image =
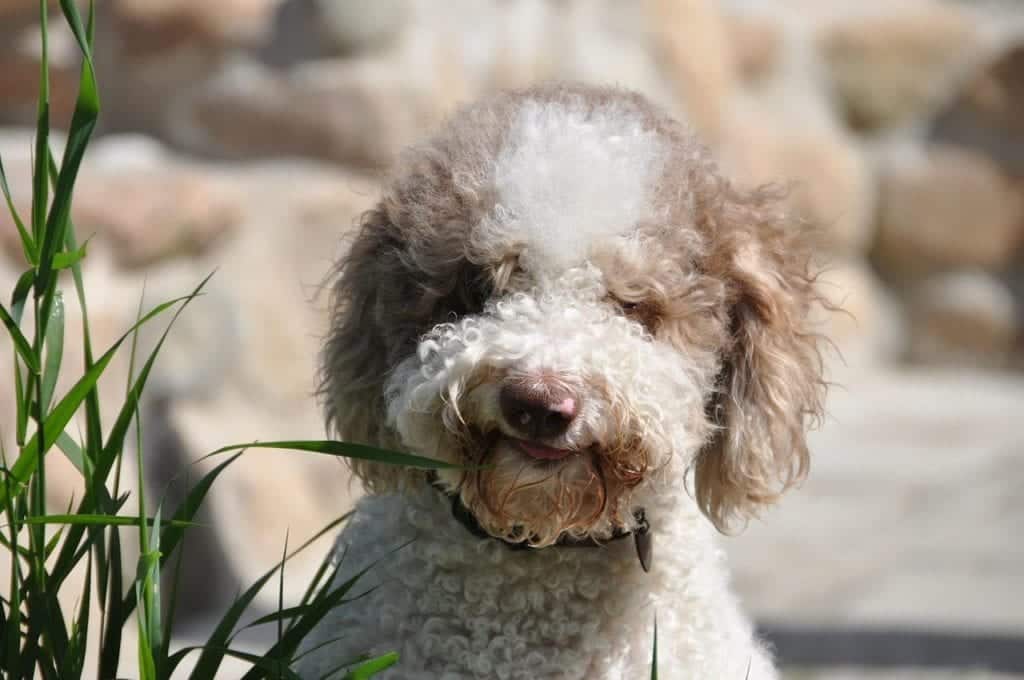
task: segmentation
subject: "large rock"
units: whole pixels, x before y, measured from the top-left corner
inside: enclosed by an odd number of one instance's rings
[[[115,23],[119,47],[125,56],[148,55],[165,51],[185,43],[198,43],[222,46],[253,43],[267,36],[271,27],[274,11],[281,0],[220,0],[213,2],[202,0],[111,0],[111,20]]]
[[[1024,237],[1024,202],[1020,193],[991,160],[977,153],[948,146],[932,145],[923,150],[904,146],[881,153],[879,171],[881,189],[878,237],[874,253],[876,261],[886,274],[897,279],[917,277],[930,272],[967,267],[997,270],[1005,266]]]
[[[781,61],[786,39],[785,30],[778,19],[767,13],[758,13],[734,10],[727,14],[727,43],[731,48],[732,56],[738,76],[744,83],[751,84],[757,82],[777,69]]]
[[[119,266],[133,268],[145,266],[169,257],[193,256],[203,252],[237,226],[240,217],[239,198],[231,195],[213,178],[195,170],[172,169],[138,173],[109,172],[84,175],[77,192],[73,215],[81,234],[98,233],[112,250]]]
[[[954,99],[935,116],[928,132],[930,138],[943,143],[965,147],[987,156],[1011,176],[1024,177],[1024,112],[1024,44],[1018,42],[981,65],[967,78]]]
[[[730,40],[731,34],[719,3],[706,0],[649,0],[649,25],[654,37],[652,48],[664,66],[665,74],[678,96],[677,110],[684,112],[688,119],[710,143],[720,142],[725,111],[738,85],[736,65]]]
[[[758,107],[748,111],[737,111],[725,137],[722,154],[727,170],[742,186],[753,187],[768,183],[789,186],[788,202],[793,213],[818,229],[821,245],[829,251],[845,256],[858,256],[866,252],[874,236],[875,188],[868,161],[846,133],[828,125],[801,125],[799,120]]]
[[[21,29],[3,25],[6,20],[0,15],[0,124],[34,124],[37,116],[41,58],[38,23],[27,22]],[[72,37],[62,18],[54,17],[51,20],[49,53],[50,105],[51,125],[55,128],[66,127],[69,123],[78,89],[79,69],[79,56],[72,42]]]
[[[334,48],[342,53],[350,53],[362,51],[385,45],[394,40],[405,25],[409,14],[408,0],[376,0],[370,4],[354,0],[308,0],[313,4],[325,37]]]
[[[838,259],[825,263],[817,281],[817,289],[829,307],[815,310],[820,316],[815,326],[830,342],[836,351],[827,355],[832,361],[834,377],[862,370],[866,366],[887,364],[902,355],[906,342],[906,330],[899,305],[868,265],[861,258]]]
[[[961,271],[935,275],[913,286],[906,295],[910,329],[910,357],[919,362],[1004,368],[1013,362],[1015,353],[1023,347],[1024,323],[1019,306],[1006,284],[990,274],[978,271]]]
[[[38,21],[39,11],[39,0],[0,0],[0,37],[10,37],[21,29]],[[54,8],[57,4],[56,0],[50,0],[49,5]],[[9,45],[0,44],[0,53]]]
[[[317,59],[283,71],[273,71],[255,63],[236,65],[175,110],[172,136],[189,147],[226,155],[304,155],[370,167],[389,164],[400,147],[425,135],[457,105],[499,89],[521,87],[551,80],[620,84],[638,90],[686,120],[711,142],[718,141],[722,117],[737,84],[721,10],[710,0],[574,3],[510,3],[461,0],[439,4],[426,0],[408,1],[408,16],[394,17],[401,26],[391,40],[380,39],[374,49],[356,49],[353,59]],[[275,64],[291,64],[301,36],[290,35],[284,26],[265,52]],[[310,34],[309,55],[324,54]],[[348,10],[348,3],[338,4],[337,11]]]
[[[203,0],[112,0],[101,5],[102,12],[98,25],[96,60],[100,74],[117,74],[100,79],[104,109],[103,123],[108,129],[138,131],[164,135],[174,112],[174,104],[217,74],[228,55],[239,49],[257,45],[270,34],[275,8],[280,0],[229,0],[214,2]]]
[[[342,56],[351,57],[372,52],[382,52],[393,48],[411,19],[410,0],[386,0],[370,3],[347,0],[283,0],[277,10],[272,33],[259,50],[261,60],[277,66],[293,65],[305,61]]]
[[[960,70],[976,57],[983,44],[975,22],[970,14],[951,4],[938,2],[908,4],[905,8],[889,8],[854,14],[838,12],[838,17],[824,28],[820,37],[820,47],[831,81],[848,119],[854,127],[873,129],[902,124],[926,115],[948,94]]]
[[[170,137],[179,144],[202,153],[231,157],[301,156],[365,167],[380,167],[390,163],[401,148],[423,134],[436,116],[419,107],[427,101],[405,81],[401,73],[372,64],[334,61],[306,65],[286,73],[271,71],[254,62],[237,62],[179,106],[168,120]]]
[[[116,136],[97,140],[81,169],[72,204],[72,216],[80,239],[99,237],[90,245],[109,251],[118,267],[139,268],[168,258],[200,255],[231,231],[239,221],[241,196],[231,190],[215,172],[181,162],[168,155],[158,146],[141,138]],[[31,213],[30,170],[26,162],[16,163],[18,181],[12,189],[22,220],[28,220]],[[0,245],[10,258],[21,259],[21,246],[14,222],[5,208],[0,213]]]

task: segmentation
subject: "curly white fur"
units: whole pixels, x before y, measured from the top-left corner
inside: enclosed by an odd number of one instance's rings
[[[650,508],[656,545],[652,572],[642,572],[629,539],[613,541],[601,548],[571,548],[512,551],[496,541],[476,538],[451,519],[450,504],[431,488],[410,494],[373,496],[363,500],[335,549],[343,565],[336,584],[376,562],[353,592],[369,594],[340,606],[322,623],[308,647],[342,636],[338,641],[305,657],[299,669],[304,678],[319,678],[337,664],[361,653],[399,652],[400,664],[386,677],[419,680],[493,679],[512,680],[564,679],[619,680],[649,677],[656,617],[660,677],[705,680],[767,680],[776,677],[764,650],[757,644],[728,587],[726,574],[709,525],[692,503],[666,503]]]
[[[613,107],[599,115],[588,115],[582,110],[526,102],[511,125],[508,141],[487,177],[497,191],[499,200],[492,218],[485,219],[479,229],[484,239],[500,242],[512,240],[524,246],[521,256],[524,266],[557,270],[581,263],[598,237],[624,233],[639,221],[652,217],[651,193],[665,160],[664,147],[653,131],[646,129],[635,114]]]
[[[633,511],[659,496],[675,496],[682,488],[687,454],[697,449],[708,435],[700,401],[709,388],[711,367],[652,340],[642,326],[619,315],[606,301],[600,272],[592,267],[578,267],[527,292],[518,292],[488,303],[483,313],[436,327],[420,341],[416,355],[401,363],[388,383],[388,421],[408,449],[439,460],[462,463],[460,438],[467,423],[482,431],[518,436],[497,409],[497,383],[489,375],[554,375],[571,382],[583,407],[564,434],[548,443],[575,451],[613,449],[626,435],[649,452],[647,463],[652,472],[634,493],[630,506],[622,499],[584,529],[573,527],[569,533],[607,538],[615,528],[632,528]],[[569,481],[587,473],[579,457],[570,460],[554,480],[547,468],[524,465],[521,453],[500,442],[487,462],[505,473],[520,484],[534,491],[545,482],[562,490]],[[528,517],[532,544],[551,545],[566,529],[566,516],[551,504],[545,521],[537,518],[536,504],[544,501],[535,494],[526,492],[506,499],[506,510],[522,521]],[[510,535],[523,521],[511,524],[488,520],[486,509],[475,502],[473,486],[463,486],[463,499],[493,535]],[[460,471],[443,471],[439,477],[456,491],[462,478]],[[667,466],[676,456],[675,470]]]
[[[612,91],[558,88],[508,95],[464,112],[438,139],[410,152],[377,210],[369,213],[338,278],[332,329],[323,360],[329,422],[346,438],[392,447],[464,466],[439,472],[433,485],[421,474],[356,461],[352,467],[374,493],[362,500],[336,546],[337,585],[373,564],[357,590],[366,594],[340,606],[312,635],[298,669],[314,679],[359,654],[399,651],[401,662],[384,677],[415,679],[639,678],[649,674],[656,616],[660,673],[671,678],[772,680],[777,675],[730,591],[713,529],[772,500],[806,469],[805,421],[820,410],[820,373],[815,336],[803,322],[813,295],[806,266],[768,192],[742,196],[717,178],[713,162],[675,125],[636,96]],[[560,427],[541,435],[508,416],[508,394],[522,390],[567,415]],[[641,510],[654,541],[653,567],[645,572],[626,533],[641,530]],[[454,497],[490,537],[480,538],[453,516]],[[568,539],[601,543],[597,548],[565,545]]]

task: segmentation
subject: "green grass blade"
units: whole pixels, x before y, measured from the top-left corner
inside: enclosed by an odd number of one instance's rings
[[[281,679],[294,680],[301,680],[303,679],[290,669],[286,660],[280,660],[245,652],[238,651],[230,648],[223,649],[225,655],[240,659],[249,662],[256,669],[264,671],[262,677],[271,678],[275,680]]]
[[[223,648],[227,647],[237,623],[251,602],[277,570],[289,560],[303,551],[326,534],[334,530],[341,518],[325,527],[284,558],[280,563],[267,572],[242,595],[235,602],[222,619],[208,640],[190,678],[194,680],[202,680],[213,677],[223,658]],[[284,637],[273,649],[284,649],[290,641],[287,632]],[[278,654],[268,654],[264,658],[285,658]],[[232,458],[237,459],[239,454]]]
[[[87,477],[87,462],[82,448],[65,432],[61,432],[57,439],[56,444],[83,477]]]
[[[24,667],[20,644],[21,638],[22,609],[21,590],[21,561],[17,559],[18,539],[18,519],[12,494],[8,492],[3,504],[9,530],[9,545],[13,547],[11,558],[9,589],[10,606],[3,637],[5,666],[11,678],[22,677]],[[11,490],[11,478],[5,462],[5,466],[2,471],[4,488]]]
[[[154,662],[151,651],[151,647],[146,626],[143,621],[145,607],[140,605],[140,620],[138,628],[139,629],[137,643],[137,654],[139,670],[141,680],[156,680],[156,671]],[[144,597],[141,583],[136,582],[136,593],[137,599],[141,601]]]
[[[285,634],[283,639],[272,647],[264,656],[269,658],[292,660],[300,644],[313,629],[328,613],[341,603],[353,586],[367,573],[388,556],[386,555],[372,563],[331,591],[327,586],[317,594],[299,619]],[[251,670],[241,680],[257,680],[258,676]],[[389,554],[403,549],[413,542],[409,541],[393,549]]]
[[[63,356],[64,346],[65,314],[62,294],[57,290],[51,310],[45,341],[46,356],[42,371],[42,384],[41,389],[43,411],[49,411],[60,370]]]
[[[53,266],[54,270],[62,270],[70,268],[80,263],[87,255],[87,251],[88,241],[80,247],[60,252],[55,255],[53,262]]]
[[[56,590],[51,587],[36,587],[40,580],[38,575],[33,573],[36,568],[30,561],[29,585],[27,598],[29,618],[29,627],[23,638],[40,638],[44,641],[36,665],[45,677],[64,678],[62,663],[67,656],[70,638],[62,608],[56,596]],[[46,580],[42,578],[41,583],[46,584]]]
[[[396,664],[399,658],[397,652],[390,652],[365,662],[353,669],[344,676],[344,680],[365,680]],[[339,668],[328,675],[341,669]]]
[[[32,288],[35,273],[34,269],[29,269],[22,273],[17,282],[11,298],[11,315],[14,319],[16,323],[20,325],[28,295]]]
[[[167,613],[163,621],[163,641],[157,658],[158,680],[169,680],[171,672],[169,668],[170,658],[169,646],[173,637],[175,616],[178,599],[178,586],[180,582],[181,567],[183,563],[186,545],[182,545],[177,555],[171,581],[171,589],[168,599]]]
[[[151,680],[158,680],[157,660],[159,651],[162,647],[162,626],[160,602],[160,567],[161,559],[160,546],[161,508],[158,506],[152,522],[153,530],[149,537],[149,548],[144,556],[144,560],[140,559],[140,569],[136,581],[141,592],[143,609],[140,613],[140,620],[145,623],[148,645],[147,654],[153,666],[153,674]],[[141,519],[140,526],[145,526]]]
[[[279,609],[276,611],[258,618],[248,623],[245,627],[246,629],[270,623],[287,621],[300,615],[308,610],[308,605],[298,605],[291,607],[284,608],[279,605]]]
[[[87,393],[85,400],[86,430],[86,453],[94,459],[98,458],[102,445],[102,433],[98,389],[94,388]],[[81,313],[84,363],[86,372],[94,365],[94,357],[92,349],[88,310],[80,262],[75,259],[69,263]],[[78,251],[73,222],[69,221],[69,227],[65,235],[65,249],[69,254]],[[51,154],[49,158],[51,181],[56,184],[58,170]],[[101,577],[100,582],[105,582]],[[85,246],[82,247],[83,254]]]
[[[226,656],[231,656],[249,662],[255,667],[266,672],[258,677],[275,678],[287,678],[291,680],[303,680],[285,664],[275,660],[225,647],[217,650]],[[208,645],[186,647],[178,650],[168,658],[168,677],[186,657],[193,652],[206,649]]]
[[[319,591],[322,582],[325,577],[328,578],[327,583],[333,578],[335,569],[331,568],[336,564],[333,558],[332,551],[328,551],[306,589],[298,605],[303,606],[309,603],[312,599],[315,593]],[[339,524],[347,519],[351,514],[351,512],[343,515],[334,522]],[[294,623],[295,619],[289,622],[288,629],[290,629]]]
[[[90,65],[90,71],[92,71],[92,38],[94,19],[94,4],[90,1],[88,23],[84,25],[74,0],[60,0],[61,8],[82,53],[86,62]],[[92,93],[92,99],[97,112],[99,107],[98,94]]]
[[[359,459],[424,469],[466,469],[462,466],[420,456],[392,451],[362,444],[328,440],[297,440],[295,441],[258,442],[227,446],[216,450],[203,458],[214,456],[225,452],[253,448],[268,448],[311,452],[335,456]]]
[[[71,419],[90,390],[94,388],[98,380],[120,346],[135,328],[147,322],[181,300],[191,298],[180,298],[157,306],[146,315],[125,334],[95,363],[54,408],[46,419],[41,445],[38,431],[21,450],[20,454],[11,469],[13,480],[19,485],[26,484],[30,476],[37,469],[41,452],[45,453],[53,444]],[[0,489],[0,503],[3,502],[6,489]]]
[[[49,539],[46,545],[44,553],[44,560],[49,558],[49,557],[56,548],[63,534],[63,528],[61,528]]]
[[[312,647],[306,649],[301,653],[295,656],[292,661],[293,665],[303,658],[321,649],[344,639],[345,634],[333,637],[320,642]],[[355,658],[338,665],[339,668],[345,668],[369,659],[369,654],[362,654]]]
[[[19,447],[24,445],[26,439],[29,414],[28,404],[30,400],[25,398],[29,391],[22,374],[19,364],[16,359],[13,366],[15,377],[16,419],[16,441]],[[33,269],[29,269],[20,276],[12,294],[10,315],[16,325],[20,325],[28,295],[31,290],[35,272]]]
[[[0,631],[3,631],[5,635],[9,634],[8,627],[8,618],[5,610],[6,600],[2,600],[0,603]],[[9,668],[9,663],[7,657],[7,647],[3,645],[0,645],[0,668],[4,669]]]
[[[82,554],[94,546],[98,549],[96,555],[99,589],[99,598],[101,605],[105,602],[106,573],[102,570],[106,567],[105,554],[106,550],[103,532],[106,528],[101,526],[90,527],[86,525],[68,525],[67,537],[51,572],[51,576],[58,584],[67,577]],[[93,496],[93,491],[88,486],[85,494],[76,511],[76,515],[100,514],[110,516],[116,515],[127,501],[129,494],[124,494],[116,501],[110,497],[106,487],[100,485],[97,498]],[[81,539],[88,529],[89,539],[83,544]]]
[[[6,328],[13,341],[16,351],[32,372],[39,373],[39,365],[34,354],[33,348],[21,332],[15,320],[4,306],[0,303],[0,320]]]
[[[657,680],[658,674],[658,664],[657,641],[658,636],[657,629],[657,620],[655,615],[654,624],[654,637],[652,653],[651,672],[651,680]]]
[[[40,72],[33,170],[33,193],[31,218],[34,237],[38,240],[44,232],[49,200],[49,183],[47,177],[47,162],[49,155],[49,110],[50,102],[48,44],[48,9],[46,0],[39,0],[41,47]]]
[[[32,552],[25,546],[12,544],[9,538],[3,535],[0,539],[0,545],[13,554],[15,553],[24,560],[30,560],[33,556]]]
[[[122,614],[122,597],[123,587],[121,567],[122,563],[122,556],[119,532],[115,529],[111,533],[106,561],[110,566],[107,572],[105,615],[105,627],[102,638],[97,673],[97,678],[116,678],[117,674],[125,615]]]
[[[39,252],[39,264],[35,286],[36,294],[41,295],[50,288],[53,271],[53,259],[59,248],[64,242],[69,220],[73,189],[85,150],[96,124],[100,108],[98,91],[88,38],[73,0],[61,0],[61,7],[83,54],[79,83],[79,92],[69,128],[63,159],[58,174],[53,200],[46,223]],[[48,153],[38,160],[45,163]],[[90,3],[90,18],[93,13]]]
[[[103,456],[97,468],[104,477],[109,468],[106,464],[113,461],[123,449],[124,441],[137,410],[139,401],[154,363],[170,331],[177,319],[191,301],[197,297],[213,275],[212,273],[203,279],[190,295],[178,299],[184,302],[175,313],[154,348],[151,352],[132,388],[127,392],[125,401],[111,430],[103,450]],[[131,334],[136,329],[141,326],[141,322],[134,325]]]
[[[27,433],[28,413],[29,409],[28,400],[24,397],[28,393],[26,388],[25,381],[22,377],[22,372],[20,363],[15,359],[13,362],[16,408],[16,444],[20,447],[24,445]]]
[[[204,680],[215,677],[222,662],[230,639],[236,625],[255,597],[278,569],[276,565],[272,570],[268,571],[242,594],[235,601],[222,618],[204,646],[199,659],[190,676],[190,680]]]
[[[0,190],[3,194],[10,214],[20,235],[23,252],[26,262],[31,265],[35,265],[37,261],[36,250],[36,244],[34,239],[25,226],[14,204],[3,163],[0,157]]]
[[[342,601],[344,597],[358,581],[363,576],[377,564],[375,563],[364,569],[332,591],[324,591],[323,595],[317,598],[309,605],[298,623],[287,632],[282,640],[273,646],[264,656],[268,658],[291,660],[302,641],[312,630],[316,624]],[[259,676],[251,671],[242,677],[242,680],[258,680]]]
[[[184,500],[175,511],[170,522],[165,522],[160,538],[162,567],[183,540],[185,532],[198,511],[214,482],[225,469],[241,456],[241,452],[228,459],[206,474],[189,492]],[[133,610],[135,605],[134,599],[126,597],[122,604],[122,608],[125,617],[129,616]]]
[[[86,567],[85,584],[83,588],[83,595],[80,603],[79,612],[73,626],[68,652],[68,657],[65,661],[64,666],[67,670],[69,678],[80,678],[84,670],[85,655],[88,638],[91,609],[92,577],[92,563],[87,560]]]
[[[138,526],[141,521],[145,521],[148,526],[157,522],[157,518],[150,518],[138,516],[122,515],[88,514],[62,514],[25,517],[23,524],[34,525],[46,525],[53,524],[77,526],[98,526],[107,527],[130,526]],[[202,526],[197,523],[172,520],[165,524],[178,528],[184,528]]]
[[[189,646],[177,650],[172,654],[167,657],[167,661],[163,671],[165,677],[168,678],[173,674],[177,667],[187,656],[193,652],[202,650],[203,646]]]
[[[286,531],[286,535],[282,554],[281,567],[279,574],[278,608],[278,612],[284,611],[284,594],[285,568],[287,560],[289,532]],[[277,643],[280,644],[283,637],[283,619],[278,619],[277,624]]]

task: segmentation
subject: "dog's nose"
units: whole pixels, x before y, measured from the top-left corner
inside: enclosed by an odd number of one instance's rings
[[[506,422],[525,438],[536,440],[551,439],[564,433],[577,415],[579,407],[579,398],[567,391],[552,389],[543,384],[534,385],[516,382],[506,384],[502,387],[499,396],[499,405]]]

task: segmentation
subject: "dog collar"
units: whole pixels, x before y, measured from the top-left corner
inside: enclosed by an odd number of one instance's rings
[[[634,539],[637,557],[644,572],[649,572],[652,564],[653,554],[653,536],[644,509],[638,509],[634,513],[638,528],[631,530],[615,529],[611,536],[603,542],[590,537],[578,538],[566,535],[561,536],[552,547],[571,548],[591,548],[600,547],[606,543],[632,536]],[[475,537],[499,541],[511,550],[536,550],[525,540],[517,542],[491,535],[479,523],[476,518],[462,502],[457,493],[450,493],[441,486],[435,474],[431,472],[429,476],[430,484],[443,495],[450,499],[452,516],[468,531]]]

